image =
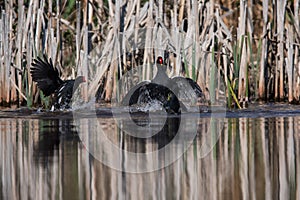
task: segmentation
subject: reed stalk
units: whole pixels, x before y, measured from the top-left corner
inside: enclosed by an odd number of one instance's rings
[[[154,57],[164,52],[158,47],[167,49],[170,53],[171,75],[179,75],[188,76],[198,82],[208,98],[215,94],[216,100],[222,97],[217,96],[222,92],[221,83],[225,83],[225,95],[229,99],[235,95],[239,103],[243,102],[247,103],[256,99],[298,102],[300,94],[299,25],[299,0],[291,1],[275,1],[271,3],[267,0],[263,0],[261,4],[254,4],[252,0],[240,0],[238,4],[231,1],[217,1],[193,2],[180,0],[172,1],[127,1],[72,1],[68,3],[59,0],[21,1],[4,1],[0,17],[0,105],[7,105],[16,102],[19,106],[45,104],[49,101],[43,97],[33,82],[29,72],[31,63],[34,58],[45,53],[53,60],[56,66],[60,70],[63,79],[73,78],[77,75],[82,74],[90,79],[83,87],[81,95],[86,101],[95,96],[97,91],[101,91],[102,100],[110,101],[117,89],[118,79],[123,76],[126,72],[140,64],[145,66],[142,79],[150,79],[156,70],[149,66],[154,62]],[[126,64],[129,51],[132,55],[130,67]],[[211,79],[216,79],[213,90]],[[70,63],[76,63],[74,68]],[[132,38],[129,45],[128,38]]]

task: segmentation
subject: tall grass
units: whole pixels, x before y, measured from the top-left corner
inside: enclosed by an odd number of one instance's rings
[[[260,3],[254,3],[250,0],[246,1],[203,1],[193,2],[181,0],[173,1],[110,1],[63,1],[59,0],[21,1],[12,0],[1,3],[0,30],[0,95],[1,106],[13,104],[30,106],[40,104],[46,104],[48,100],[42,96],[32,81],[29,71],[32,60],[39,55],[46,54],[53,59],[54,63],[61,71],[62,79],[73,78],[81,73],[89,78],[88,84],[83,85],[82,94],[85,100],[98,95],[98,99],[109,101],[117,91],[118,79],[124,75],[127,71],[139,65],[147,66],[154,61],[154,57],[164,53],[163,49],[170,51],[170,75],[187,75],[194,79],[204,91],[207,98],[213,97],[217,100],[223,98],[219,94],[225,94],[227,99],[233,99],[229,106],[244,105],[257,99],[295,102],[299,101],[300,92],[299,53],[299,0],[291,1],[275,1],[271,2],[264,0]],[[148,79],[153,73],[152,67],[146,67],[143,76]],[[224,92],[220,84],[226,84]]]

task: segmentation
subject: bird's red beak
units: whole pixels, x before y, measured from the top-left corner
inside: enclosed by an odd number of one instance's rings
[[[82,81],[85,82],[86,82],[86,79],[83,75]]]

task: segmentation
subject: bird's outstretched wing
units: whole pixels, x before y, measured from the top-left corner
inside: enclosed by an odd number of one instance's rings
[[[33,64],[32,62],[32,67],[30,68],[30,72],[32,76],[33,81],[37,82],[38,87],[42,90],[45,96],[48,96],[55,92],[60,86],[60,85],[64,82],[60,79],[58,70],[54,67],[51,58],[48,61],[46,56],[44,54],[42,60],[39,56],[36,60],[35,58]]]
[[[143,81],[141,82],[130,89],[126,95],[124,97],[121,102],[121,105],[125,106],[129,106],[134,104],[138,102],[138,98],[139,98],[141,92],[140,91],[141,87],[150,83],[149,81]]]
[[[171,83],[173,84],[169,86],[175,90],[178,95],[184,98],[185,97],[189,97],[187,96],[195,94],[197,98],[203,98],[204,96],[204,95],[201,88],[200,87],[195,81],[189,78],[183,77],[173,77]]]

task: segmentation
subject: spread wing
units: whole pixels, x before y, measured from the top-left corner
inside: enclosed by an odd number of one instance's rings
[[[138,99],[140,95],[140,89],[141,87],[150,83],[149,81],[143,81],[131,88],[128,92],[124,97],[121,102],[121,105],[125,106],[132,105],[138,102]]]
[[[172,89],[175,89],[176,92],[179,92],[179,96],[183,97],[183,98],[187,97],[192,94],[194,94],[199,98],[205,97],[199,85],[193,80],[189,78],[181,77],[173,77],[172,80],[172,84],[174,85],[171,85]],[[175,84],[175,88],[173,87]],[[179,90],[179,91],[176,90],[180,89]],[[187,84],[189,85],[186,85]],[[188,87],[189,86],[191,87]]]
[[[35,61],[32,63],[32,67],[30,68],[30,72],[32,76],[32,80],[36,82],[38,87],[42,90],[46,97],[47,96],[48,96],[55,92],[60,86],[63,82],[60,78],[59,75],[58,71],[55,67],[54,69],[51,58],[50,57],[49,62],[44,54],[43,59],[39,58],[33,60]]]
[[[143,105],[148,103],[152,103],[153,101],[157,101],[161,102],[162,106],[166,109],[168,113],[180,113],[182,109],[183,110],[186,110],[185,106],[179,102],[179,101],[175,94],[168,88],[162,85],[154,83],[147,81],[143,81],[131,89],[122,100],[122,105],[127,106],[131,106],[136,104],[139,105]]]

